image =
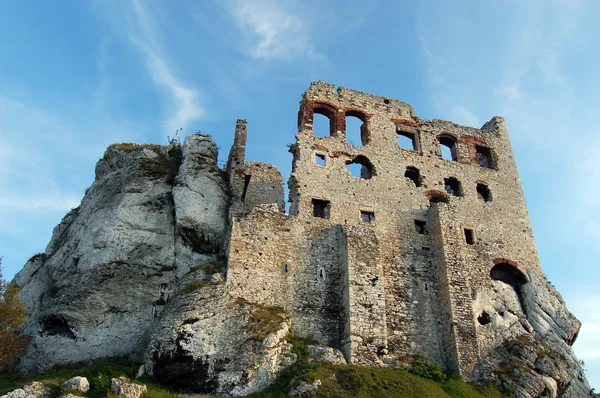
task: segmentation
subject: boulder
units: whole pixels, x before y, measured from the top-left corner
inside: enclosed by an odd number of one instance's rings
[[[90,386],[88,380],[84,377],[77,376],[66,381],[60,386],[63,391],[77,391],[85,393],[85,392],[89,391]]]
[[[111,388],[114,393],[120,398],[139,398],[143,394],[147,392],[147,387],[144,385],[132,383],[129,378],[125,377],[121,377],[117,378],[113,378],[111,382]]]
[[[32,384],[26,385],[20,389],[13,390],[0,398],[50,398],[53,394],[52,390],[39,382],[33,382]]]
[[[337,365],[343,365],[348,364],[342,353],[338,350],[331,347],[323,346],[311,345],[306,346],[309,355],[308,362],[323,362],[332,364]]]
[[[296,358],[291,352],[292,346],[285,340],[290,331],[290,319],[281,309],[261,306],[238,299],[231,299],[226,290],[226,285],[207,282],[196,285],[198,289],[178,295],[171,301],[152,338],[146,356],[146,370],[161,383],[176,389],[205,394],[211,393],[244,396],[260,391],[274,382],[280,371],[294,363]]]
[[[309,384],[302,380],[297,383],[293,388],[291,388],[288,394],[290,396],[300,396],[306,394],[311,395],[309,396],[314,396],[316,391],[322,383],[318,378],[312,382],[314,383]]]

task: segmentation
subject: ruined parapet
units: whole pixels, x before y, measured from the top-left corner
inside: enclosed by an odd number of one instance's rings
[[[245,158],[247,134],[247,121],[239,119],[236,124],[234,139],[226,166],[226,173],[230,185],[232,201],[230,211],[231,216],[247,215],[254,207],[264,204],[276,204],[280,212],[285,212],[283,185],[283,178],[280,172],[272,165],[262,162],[246,162]]]

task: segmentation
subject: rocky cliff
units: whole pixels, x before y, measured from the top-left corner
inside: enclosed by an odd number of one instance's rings
[[[41,372],[57,364],[71,363],[118,355],[129,355],[144,365],[145,370],[164,384],[189,391],[227,393],[242,396],[261,390],[274,381],[280,371],[295,362],[288,339],[293,326],[289,314],[280,307],[269,307],[230,296],[228,292],[226,251],[229,227],[228,207],[231,199],[227,182],[217,164],[217,147],[209,136],[189,135],[182,146],[121,144],[110,146],[96,166],[96,178],[78,207],[69,212],[55,229],[45,252],[31,258],[15,278],[28,312],[24,330],[33,340],[20,365],[23,372]],[[473,305],[488,316],[484,321],[493,325],[482,338],[485,346],[471,379],[475,381],[493,381],[511,389],[520,397],[577,397],[592,396],[582,370],[570,347],[580,327],[555,290],[544,278],[532,273],[519,298],[515,296],[515,290],[504,282],[495,281],[491,290],[478,293]]]

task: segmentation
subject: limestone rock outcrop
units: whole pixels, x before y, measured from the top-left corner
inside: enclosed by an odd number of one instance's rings
[[[566,305],[554,287],[540,274],[532,271],[528,273],[529,282],[516,291],[511,286],[499,281],[494,281],[494,288],[479,291],[475,303],[486,317],[480,329],[486,331],[479,336],[485,351],[473,374],[473,380],[501,383],[522,398],[547,397],[587,397],[592,396],[582,368],[574,354],[571,345],[575,339],[581,324],[567,309]]]
[[[291,330],[289,320],[281,309],[260,306],[238,299],[228,297],[225,283],[206,281],[212,277],[196,274],[190,276],[182,291],[172,298],[153,336],[147,352],[146,370],[160,382],[172,387],[198,393],[229,393],[235,396],[244,396],[264,389],[274,381],[280,370],[292,364],[296,359],[291,353],[292,346],[285,339]]]
[[[95,181],[87,191],[80,206],[68,213],[54,231],[45,253],[33,256],[15,278],[28,312],[24,330],[33,338],[29,350],[20,364],[23,371],[42,371],[54,365],[132,353],[141,360],[155,321],[162,311],[178,281],[195,264],[216,259],[223,244],[226,225],[227,187],[217,167],[217,147],[209,136],[190,135],[181,148],[152,145],[121,144],[111,146],[97,164]]]

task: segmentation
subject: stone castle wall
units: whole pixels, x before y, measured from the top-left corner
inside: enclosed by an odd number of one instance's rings
[[[494,348],[485,344],[486,325],[479,321],[483,312],[481,296],[494,286],[491,269],[501,263],[524,274],[541,270],[519,178],[504,120],[497,116],[478,129],[439,120],[424,121],[417,117],[409,104],[320,82],[312,84],[301,100],[296,141],[289,150],[293,155],[293,167],[289,182],[290,215],[283,214],[282,176],[270,165],[244,161],[246,130],[245,121],[239,121],[227,168],[233,195],[229,252],[228,285],[232,295],[259,303],[285,307],[292,315],[295,333],[341,349],[348,360],[356,363],[386,364],[408,355],[419,355],[468,376],[483,350]],[[361,120],[360,138],[346,139],[346,118],[355,117]],[[329,130],[319,136],[313,126],[316,113],[329,118]],[[361,177],[354,177],[346,167],[349,162],[362,165]],[[412,137],[413,150],[399,147],[398,136]],[[452,147],[453,160],[442,159],[441,143]]]

